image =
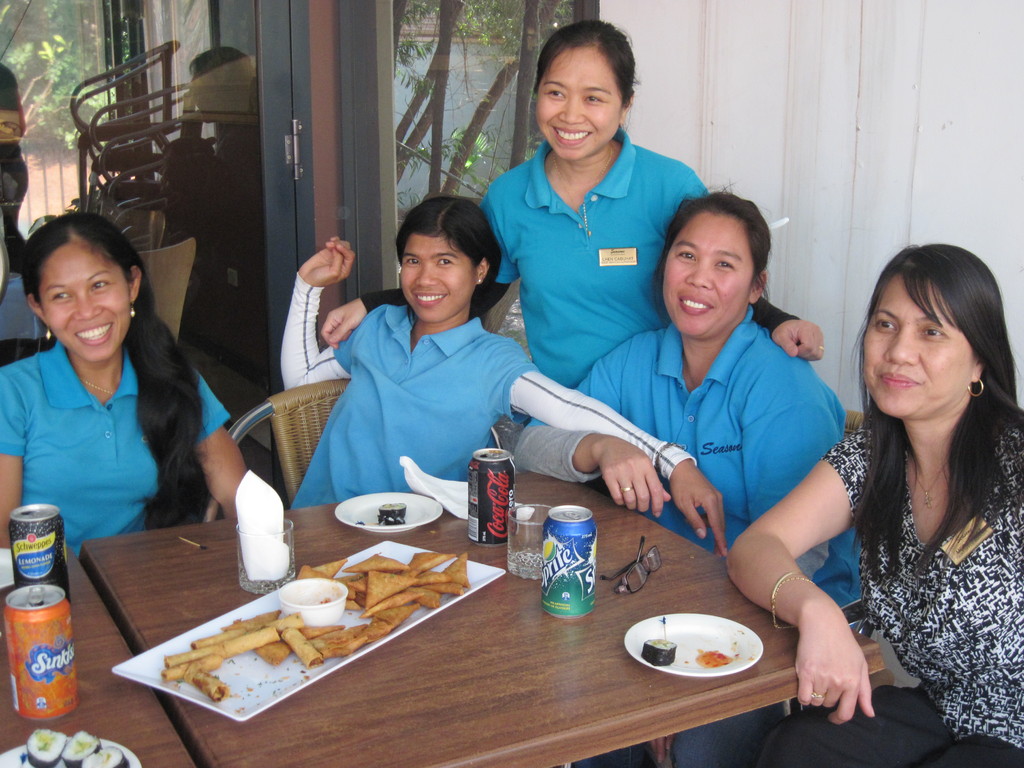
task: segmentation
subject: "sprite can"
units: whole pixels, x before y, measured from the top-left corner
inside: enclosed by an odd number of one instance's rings
[[[570,618],[586,615],[593,609],[596,595],[596,549],[597,531],[592,512],[582,506],[563,505],[552,508],[544,525],[543,564],[541,587],[543,609],[551,615]]]

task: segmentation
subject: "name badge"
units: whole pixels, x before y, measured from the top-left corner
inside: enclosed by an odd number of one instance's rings
[[[638,262],[637,250],[634,246],[629,248],[605,248],[599,249],[599,263],[601,267],[610,266],[635,266]]]

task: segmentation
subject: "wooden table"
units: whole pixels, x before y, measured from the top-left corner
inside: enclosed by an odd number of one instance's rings
[[[123,745],[136,754],[145,768],[177,768],[194,765],[166,714],[152,691],[114,675],[110,669],[130,655],[119,632],[77,559],[71,556],[69,560],[70,584],[72,595],[72,627],[75,640],[75,660],[78,678],[79,704],[75,711],[51,720],[33,720],[14,714],[9,689],[9,670],[7,654],[3,651],[0,667],[5,693],[5,702],[0,708],[0,753],[22,745],[36,728],[50,728],[71,735],[81,729]],[[0,600],[10,592],[9,588],[0,591]]]
[[[598,573],[612,573],[635,556],[640,535],[659,547],[665,564],[638,594],[618,595],[600,581],[596,608],[589,616],[571,620],[549,616],[541,610],[539,583],[506,575],[471,596],[242,724],[174,697],[166,697],[169,711],[198,764],[208,766],[282,765],[437,766],[551,766],[633,744],[793,697],[796,631],[772,629],[768,613],[744,599],[727,578],[724,562],[645,518],[618,508],[589,488],[525,473],[516,481],[519,502],[581,504],[593,509],[598,527]],[[82,561],[133,651],[142,652],[254,598],[238,588],[233,524],[223,522],[95,540],[84,545]],[[720,678],[689,678],[659,672],[634,661],[624,649],[623,635],[635,622],[655,615],[682,612],[708,613],[733,619],[753,629],[765,642],[765,656],[749,670]],[[379,535],[346,526],[334,519],[332,505],[293,512],[297,564],[317,564],[357,552],[383,539]],[[446,513],[434,523],[387,538],[436,551],[469,552],[470,559],[503,568],[507,549],[470,545],[465,523]],[[864,639],[872,672],[883,667],[877,645]],[[202,551],[178,540],[181,535],[208,546]]]

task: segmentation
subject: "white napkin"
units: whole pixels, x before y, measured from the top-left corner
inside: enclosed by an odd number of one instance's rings
[[[405,478],[411,490],[419,494],[431,497],[441,503],[442,507],[457,517],[464,519],[468,519],[468,483],[442,479],[434,477],[422,471],[411,458],[402,455],[400,462],[404,469]]]
[[[236,509],[240,534],[240,539],[243,561],[248,578],[253,581],[276,580],[284,577],[288,570],[290,562],[290,551],[283,534],[283,503],[274,489],[249,470],[241,482],[236,493]]]

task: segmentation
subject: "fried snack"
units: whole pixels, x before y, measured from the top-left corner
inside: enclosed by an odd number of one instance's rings
[[[165,667],[170,667],[196,660],[208,655],[219,655],[226,659],[239,654],[279,640],[280,638],[277,630],[271,627],[265,627],[260,629],[226,641],[220,644],[208,646],[190,651],[165,657]]]
[[[346,625],[333,625],[335,626],[311,627],[298,627],[299,630],[305,638],[309,640],[328,634],[345,629]]]
[[[291,654],[292,650],[286,642],[282,641],[277,641],[254,649],[256,654],[262,659],[273,666],[277,666],[284,662]]]
[[[223,631],[219,634],[198,639],[191,642],[191,648],[196,649],[211,645],[217,645],[227,640],[235,638],[245,634],[247,630],[243,629],[231,629]]]
[[[415,586],[422,586],[433,583],[440,583],[452,581],[450,577],[443,573],[435,571],[427,571],[417,575]]]
[[[406,592],[414,594],[416,601],[426,608],[436,608],[440,607],[441,601],[441,596],[438,592],[418,587],[410,587]]]
[[[228,631],[236,629],[244,629],[246,632],[255,630],[264,626],[269,622],[280,618],[280,611],[276,610],[270,612],[264,613],[250,619],[242,620],[237,620],[230,625],[222,628],[222,631]]]
[[[377,571],[370,571],[367,575],[367,585],[365,607],[369,609],[382,600],[404,590],[416,582],[416,576]]]
[[[423,589],[436,592],[440,594],[450,594],[461,595],[464,591],[464,587],[460,584],[450,581],[446,582],[421,585]]]
[[[345,573],[391,572],[389,573],[400,573],[407,570],[407,565],[391,558],[376,554],[367,559],[344,569]]]
[[[382,611],[393,607],[397,607],[417,600],[418,595],[407,589],[381,600],[369,607],[361,614],[361,618],[369,618]]]
[[[323,655],[313,647],[298,629],[290,628],[282,632],[281,637],[296,654],[308,670],[322,665],[324,660]]]
[[[277,630],[279,633],[286,629],[293,628],[298,629],[303,627],[304,623],[300,613],[293,613],[269,623],[266,626]]]
[[[346,600],[346,610],[358,611],[362,610],[363,606],[358,602],[354,599],[350,598]]]
[[[413,603],[384,610],[374,616],[370,626],[378,622],[388,624],[391,629],[395,628],[403,622],[417,610],[421,607],[418,603]]]
[[[161,671],[161,676],[163,680],[168,682],[173,681],[184,680],[187,668],[192,665],[198,665],[198,668],[205,672],[209,672],[219,667],[223,661],[223,657],[216,655],[208,655],[194,661],[167,668]]]
[[[187,666],[184,676],[184,680],[197,688],[215,702],[219,702],[230,695],[230,688],[216,677],[202,670],[198,663],[192,663]]]
[[[354,652],[367,643],[369,639],[367,632],[369,625],[361,625],[335,633],[322,636],[311,641],[312,645],[322,654],[325,659],[347,656]]]
[[[467,570],[468,552],[465,552],[457,557],[455,561],[442,572],[450,578],[450,580],[462,585],[465,589],[470,587]]]
[[[348,558],[342,558],[331,562],[322,564],[318,566],[314,566],[314,569],[320,573],[326,578],[335,578],[337,573],[341,570],[348,560]]]
[[[408,565],[407,572],[413,574],[418,574],[432,569],[451,559],[455,558],[457,555],[429,552],[418,552],[413,555]]]
[[[311,566],[307,565],[302,565],[295,579],[320,578],[324,578],[324,575]]]

